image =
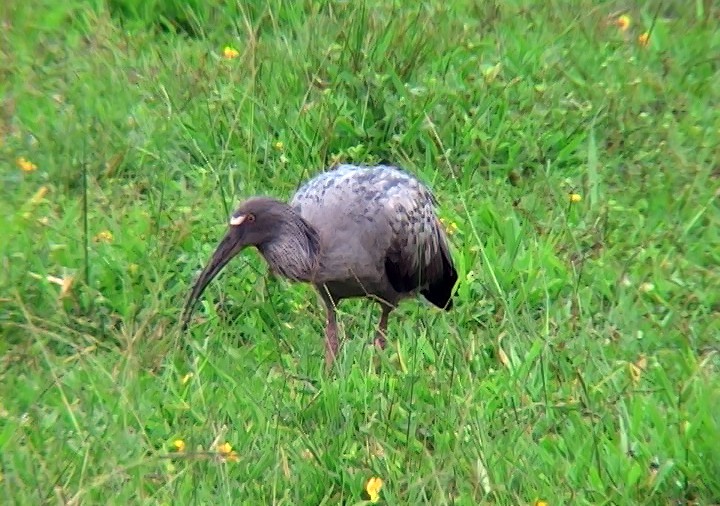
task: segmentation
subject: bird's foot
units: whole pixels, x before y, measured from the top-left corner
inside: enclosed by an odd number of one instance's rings
[[[386,348],[387,343],[386,339],[382,334],[378,333],[375,338],[374,340],[374,344],[378,349],[383,350]]]

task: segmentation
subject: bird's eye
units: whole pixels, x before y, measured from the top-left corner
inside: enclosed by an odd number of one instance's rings
[[[247,222],[251,223],[255,221],[255,215],[253,214],[248,214],[246,218]]]

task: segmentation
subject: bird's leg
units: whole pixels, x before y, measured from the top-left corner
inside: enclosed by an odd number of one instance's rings
[[[386,335],[388,320],[389,315],[392,310],[392,307],[381,303],[382,311],[376,335],[374,342],[376,347],[380,349],[384,349],[386,345]]]
[[[326,366],[329,368],[333,363],[337,355],[339,344],[337,334],[337,325],[335,311],[334,307],[332,305],[328,305],[327,312],[325,336],[326,357]]]

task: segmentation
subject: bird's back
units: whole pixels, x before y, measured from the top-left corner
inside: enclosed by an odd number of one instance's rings
[[[431,213],[434,199],[428,189],[413,176],[395,167],[382,165],[370,167],[365,167],[350,165],[340,165],[333,170],[322,173],[311,179],[298,189],[291,202],[291,206],[300,211],[304,218],[315,224],[316,220],[330,221],[345,225],[359,223],[385,215],[397,214],[396,221],[400,221],[409,213],[422,211],[426,206]]]
[[[445,237],[438,223],[434,209],[435,199],[427,187],[411,175],[395,167],[387,166],[361,167],[350,165],[340,165],[334,170],[322,173],[307,182],[298,190],[290,203],[319,233],[323,252],[318,282],[327,283],[336,298],[359,296],[369,293],[388,300],[393,304],[416,289],[427,290],[434,280],[444,279],[444,284],[454,284],[457,278],[448,251]],[[423,293],[430,301],[444,307],[449,300],[450,288],[444,288],[434,296]]]

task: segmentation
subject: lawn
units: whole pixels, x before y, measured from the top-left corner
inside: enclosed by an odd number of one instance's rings
[[[227,2],[34,0],[3,5],[0,38],[0,492],[7,504],[363,504],[371,477],[383,480],[378,503],[394,505],[720,504],[720,11],[715,2],[471,1],[295,1]],[[338,162],[370,164],[382,161],[398,164],[427,182],[437,196],[460,278],[453,311],[438,311],[422,300],[404,302],[389,323],[389,347],[382,353],[369,346],[380,311],[366,300],[342,303],[340,317],[344,345],[334,371],[323,368],[323,311],[311,287],[270,278],[258,253],[248,250],[208,289],[187,332],[180,331],[179,316],[193,281],[224,233],[229,213],[245,197],[259,193],[288,200],[300,182]]]

